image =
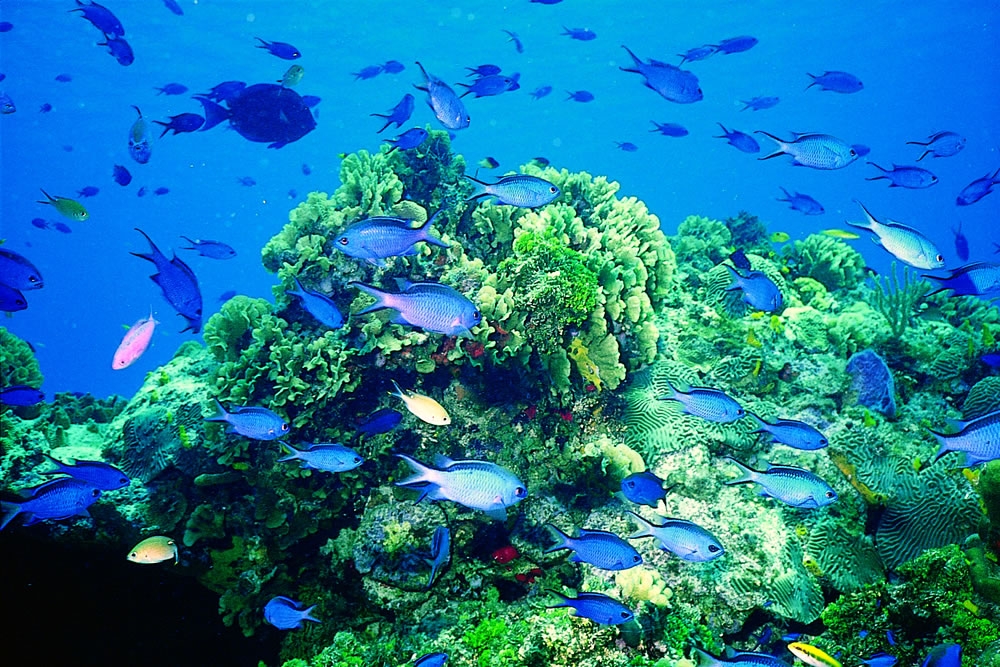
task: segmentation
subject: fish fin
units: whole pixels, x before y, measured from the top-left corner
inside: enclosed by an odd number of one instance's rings
[[[499,521],[507,521],[507,516],[506,507],[502,506],[483,510],[491,519]]]
[[[642,65],[641,60],[624,44],[620,46],[630,55],[633,60],[634,66],[638,67]],[[639,73],[638,70],[621,68],[623,72],[624,71]]]
[[[729,461],[738,467],[742,474],[741,477],[730,480],[724,482],[725,485],[732,485],[750,482],[755,482],[756,472],[751,469],[744,464],[734,458],[726,455],[723,459]]]
[[[322,621],[316,618],[311,615],[312,611],[316,608],[317,605],[312,605],[304,610],[302,613],[302,621],[310,621],[318,623],[322,623]]]
[[[466,199],[467,202],[475,200],[482,197],[490,196],[490,193],[485,189],[490,185],[467,174],[462,175],[477,185],[476,189],[473,195]]]
[[[204,421],[215,422],[226,422],[229,415],[217,399],[213,399],[216,409],[216,413],[210,417],[204,418]]]
[[[396,456],[404,461],[413,470],[415,474],[401,481],[395,483],[396,486],[408,486],[416,483],[429,482],[428,486],[432,486],[437,487],[438,485],[431,480],[428,475],[433,469],[404,454],[396,454]],[[422,490],[421,499],[430,494],[426,487]]]
[[[640,515],[634,512],[630,511],[629,512],[634,518],[636,525],[639,529],[638,531],[628,536],[628,539],[635,539],[647,537],[654,537],[652,530],[652,524],[646,520]]]
[[[288,455],[278,459],[277,462],[282,462],[299,459],[302,452],[289,445],[289,444],[279,439],[279,443],[286,451]],[[303,467],[307,467],[307,461],[302,462]]]
[[[36,203],[47,204],[52,204],[57,200],[42,189],[40,187],[40,190],[47,199],[47,201],[36,201]]]
[[[19,503],[4,501],[0,501],[0,512],[2,512],[2,518],[0,518],[0,532],[21,512],[21,506]]]
[[[927,430],[938,440],[940,446],[938,452],[936,453],[932,462],[936,462],[944,455],[952,451],[958,451],[951,448],[948,443],[949,436],[930,429]]]
[[[352,314],[361,315],[377,311],[383,309],[390,307],[384,303],[384,298],[386,293],[374,287],[358,281],[350,281],[347,286],[355,288],[366,294],[370,295],[377,300],[374,304]]]
[[[544,550],[543,553],[545,554],[564,549],[570,549],[572,548],[569,543],[571,539],[568,535],[552,524],[545,524],[545,527],[549,529],[558,542],[552,546]]]

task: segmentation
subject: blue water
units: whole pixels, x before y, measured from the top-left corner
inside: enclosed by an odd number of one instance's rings
[[[156,0],[108,0],[136,53],[135,64],[123,68],[99,46],[100,32],[73,12],[70,0],[4,1],[0,16],[15,28],[0,35],[0,86],[17,104],[17,113],[0,117],[1,166],[0,233],[9,248],[28,256],[43,272],[46,288],[28,293],[29,307],[1,323],[35,345],[48,392],[69,391],[132,395],[146,373],[168,360],[178,345],[192,337],[148,277],[153,266],[127,253],[147,251],[139,226],[166,252],[183,244],[178,235],[226,241],[240,256],[223,263],[182,253],[199,278],[208,318],[225,290],[270,298],[274,279],[260,266],[259,250],[287,221],[287,212],[311,190],[331,192],[339,185],[339,153],[378,149],[380,120],[368,115],[387,111],[408,91],[419,96],[410,125],[438,124],[412,85],[421,81],[415,59],[449,83],[465,80],[465,67],[492,62],[520,75],[521,90],[490,98],[465,98],[473,123],[452,144],[473,166],[486,155],[498,159],[501,173],[540,155],[557,167],[606,175],[622,184],[622,193],[643,199],[670,234],[689,213],[722,219],[744,209],[796,238],[858,218],[857,198],[879,218],[888,217],[920,228],[944,250],[949,266],[958,266],[951,228],[961,222],[972,247],[972,260],[997,260],[999,194],[959,209],[954,198],[966,184],[1000,167],[1000,102],[994,70],[1000,56],[996,3],[891,2],[841,3],[736,2],[652,3],[567,0],[551,7],[520,0],[469,3],[179,0],[186,14],[177,17]],[[296,44],[306,73],[297,92],[322,97],[316,131],[278,151],[249,141],[225,128],[157,140],[150,163],[139,166],[127,154],[127,135],[138,105],[149,120],[202,109],[190,96],[232,78],[252,83],[278,81],[289,64],[255,47],[254,36]],[[761,129],[786,138],[792,131],[828,133],[872,148],[869,156],[840,171],[824,172],[788,165],[789,157],[760,162],[716,139],[717,122],[748,132]],[[618,70],[631,61],[620,45],[626,44],[640,56],[676,63],[675,53],[745,33],[761,40],[752,50],[684,65],[699,76],[705,100],[691,105],[671,104],[643,86],[641,77]],[[921,148],[904,144],[942,130],[959,131],[969,143],[955,158],[923,160],[941,181],[927,190],[890,189],[865,162],[913,164]],[[42,189],[68,198],[88,184],[101,188],[98,196],[83,200],[92,217],[68,234],[34,228],[32,218],[60,219],[55,211],[36,203]],[[160,322],[152,348],[131,368],[113,372],[110,361],[126,326],[147,315],[151,306]],[[806,88],[809,73],[843,69],[863,79],[865,90],[848,96]],[[810,194],[826,207],[825,215],[807,218],[776,201],[780,186]],[[351,72],[392,59],[406,63],[406,71],[356,81]],[[891,257],[864,238],[853,242],[876,270],[887,271]],[[739,99],[776,94],[782,102],[771,110],[741,112]],[[691,135],[672,139],[650,132],[652,120],[685,124]],[[591,28],[599,37],[587,43],[561,36],[562,26]],[[127,165],[135,180],[124,189],[110,179],[113,164]],[[189,86],[184,96],[158,96],[154,88],[174,81]],[[566,101],[565,91],[584,89],[596,96],[589,105]],[[553,94],[536,102],[527,94],[540,85],[552,85]],[[519,55],[503,30],[517,31],[526,48]],[[141,188],[169,187],[169,195],[136,197]],[[615,142],[635,142],[638,152],[622,153]],[[247,175],[258,182],[253,188],[236,182]],[[73,75],[70,83],[54,81],[61,72]],[[761,136],[762,156],[773,146]]]

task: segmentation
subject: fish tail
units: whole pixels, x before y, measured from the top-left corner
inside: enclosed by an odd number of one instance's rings
[[[755,481],[756,473],[744,464],[732,457],[725,456],[724,459],[729,461],[738,467],[742,474],[742,476],[738,478],[723,482],[727,485],[732,485],[751,482]]]
[[[754,134],[761,134],[769,138],[778,143],[778,150],[771,154],[764,157],[758,158],[758,160],[766,160],[786,154],[787,154],[787,144],[779,138],[767,132],[760,130],[756,130]]]
[[[301,459],[301,450],[296,449],[284,441],[279,440],[279,445],[286,450],[287,456],[278,459],[278,462],[283,462],[293,460]]]
[[[866,178],[866,180],[877,180],[885,178],[884,174],[888,171],[875,163],[871,161],[866,161],[866,163],[874,167],[884,173],[883,174],[875,177],[870,178]]]
[[[726,129],[722,123],[717,122],[717,124],[721,129],[723,132],[723,136],[716,136],[712,138],[726,138],[725,134],[726,135],[728,134],[728,130]]]
[[[443,209],[439,209],[422,225],[418,229],[421,233],[420,238],[427,243],[433,245],[444,248],[450,248],[449,244],[430,233],[430,227],[441,213]]]
[[[348,283],[348,287],[353,287],[375,298],[377,302],[353,314],[357,315],[362,315],[390,307],[385,302],[386,292],[374,287],[358,281],[353,281]]]
[[[680,393],[671,380],[665,378],[665,382],[669,391],[669,394],[664,396],[658,397],[658,400],[678,400],[678,395]]]
[[[396,486],[408,486],[412,484],[426,482],[431,482],[431,486],[435,486],[434,481],[428,476],[432,472],[431,468],[408,456],[403,454],[396,454],[397,457],[401,459],[409,465],[415,474],[401,481],[395,483]],[[422,494],[422,498],[427,494]]]
[[[846,221],[847,224],[851,226],[872,231],[874,231],[877,221],[862,203],[858,200],[854,200],[862,209],[867,219],[865,222],[858,222]]]
[[[213,422],[227,422],[228,420],[229,414],[217,399],[213,399],[216,409],[216,413],[209,417],[204,418],[204,421]]]
[[[473,177],[466,174],[463,176],[477,185],[476,190],[472,196],[466,199],[466,201],[471,201],[486,196],[490,196],[486,189],[488,184]]]
[[[949,436],[932,430],[928,429],[931,434],[936,438],[940,445],[938,452],[936,453],[932,462],[936,462],[944,455],[952,451],[959,451],[952,448],[949,444]]]
[[[629,536],[629,539],[636,539],[646,537],[652,537],[653,535],[650,523],[636,513],[630,511],[629,513],[633,516],[638,529],[636,532]]]
[[[807,73],[807,74],[812,80],[810,84],[803,90],[807,90],[813,86],[817,84],[817,79],[819,78],[815,75],[810,74],[812,73]]]
[[[560,598],[560,602],[556,604],[547,606],[550,608],[571,607],[572,606],[569,602],[569,597],[560,592],[553,589],[545,589],[547,592]]]
[[[170,129],[170,124],[155,120],[151,122],[161,125],[165,128],[161,134],[159,138],[163,138],[171,128]]]
[[[0,532],[21,512],[21,506],[19,503],[4,501],[0,501],[0,511],[2,511],[2,518],[0,518]]]
[[[43,189],[40,188],[40,190],[47,199],[46,201],[38,201],[35,203],[47,204],[51,204],[56,201],[56,200]]]
[[[703,650],[696,647],[692,647],[693,650],[698,657],[699,661],[699,667],[717,667],[725,664]]]
[[[306,620],[318,623],[322,623],[322,621],[312,616],[312,612],[316,607],[318,605],[313,605],[305,609],[302,613],[302,620]]]
[[[546,528],[552,531],[553,535],[558,541],[556,544],[544,550],[543,553],[549,553],[564,549],[572,549],[570,543],[572,539],[568,535],[552,524],[546,524]]]
[[[268,48],[268,42],[258,37],[254,38],[259,41],[261,43],[260,45],[256,45],[256,48]]]
[[[623,44],[622,47],[630,55],[633,60],[635,66],[637,67],[641,65],[641,61],[628,47]],[[637,70],[628,69],[624,68],[621,68],[623,71],[636,72]]]
[[[192,250],[197,250],[195,241],[181,234],[180,237],[189,243],[192,247],[186,247],[181,249]]]
[[[43,457],[58,467],[56,469],[47,471],[38,471],[44,475],[59,474],[63,473],[70,474],[68,468],[70,467],[48,454],[43,453]]]
[[[133,228],[145,237],[150,246],[150,253],[129,253],[135,256],[151,261],[155,263],[157,254],[158,255],[162,256],[162,254],[149,236],[139,228]]]

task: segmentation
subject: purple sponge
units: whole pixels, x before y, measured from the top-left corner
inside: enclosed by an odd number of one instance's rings
[[[857,395],[857,403],[891,418],[895,416],[896,408],[894,379],[884,360],[872,350],[865,350],[851,356],[846,367],[847,372],[853,376],[852,389]]]

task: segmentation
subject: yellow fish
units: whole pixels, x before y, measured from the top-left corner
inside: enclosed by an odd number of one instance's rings
[[[300,65],[296,64],[289,67],[282,79],[278,82],[284,87],[292,88],[299,83],[303,77],[305,72],[304,68]]]
[[[488,169],[494,169],[499,167],[499,162],[495,158],[491,157],[487,157],[481,160],[477,163],[482,167]]]
[[[134,547],[127,556],[127,560],[133,562],[141,564],[154,564],[173,559],[176,565],[178,561],[178,547],[174,540],[165,536],[153,536],[143,540]]]
[[[813,667],[842,667],[840,662],[822,650],[814,646],[799,642],[790,643],[786,647],[793,655],[804,663]]]
[[[839,229],[822,230],[822,234],[835,238],[851,240],[861,238],[858,234],[852,232]]]
[[[80,222],[88,220],[89,214],[82,204],[72,199],[58,196],[54,197],[42,190],[48,201],[37,201],[37,203],[51,205],[61,214],[68,219]]]
[[[782,243],[786,242],[790,239],[790,235],[785,232],[778,231],[771,234],[769,238],[771,242],[776,243]]]
[[[431,397],[402,390],[394,379],[392,382],[396,390],[392,395],[397,396],[402,399],[406,407],[410,412],[421,420],[432,425],[444,426],[451,423],[451,419],[444,407]]]

